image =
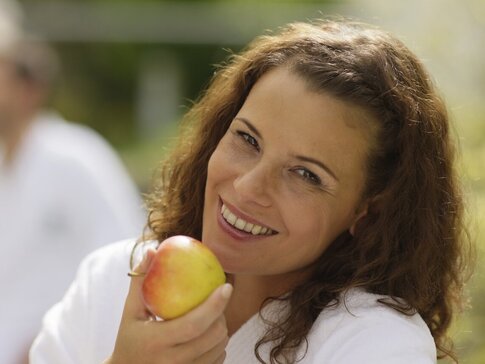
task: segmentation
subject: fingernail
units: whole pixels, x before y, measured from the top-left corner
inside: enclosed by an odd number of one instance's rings
[[[222,288],[221,290],[221,294],[224,299],[228,299],[231,295],[233,288],[231,284],[227,283],[225,283]]]

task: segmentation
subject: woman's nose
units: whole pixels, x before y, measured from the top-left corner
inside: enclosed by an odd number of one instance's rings
[[[235,190],[242,202],[249,203],[255,203],[265,207],[271,206],[271,190],[275,188],[275,181],[271,176],[272,174],[270,168],[260,163],[240,173],[233,183]]]

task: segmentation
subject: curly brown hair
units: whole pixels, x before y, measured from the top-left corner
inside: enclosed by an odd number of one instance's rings
[[[447,331],[457,308],[463,300],[463,287],[468,270],[471,247],[463,221],[463,199],[455,169],[455,149],[446,108],[423,66],[412,52],[401,42],[386,32],[370,26],[351,22],[321,20],[310,23],[292,23],[279,32],[257,38],[241,54],[231,56],[227,63],[216,72],[209,86],[185,117],[181,134],[176,147],[163,164],[155,186],[148,199],[150,237],[161,241],[172,235],[183,234],[201,239],[204,196],[208,160],[255,83],[267,70],[284,65],[307,81],[312,91],[329,93],[338,98],[362,106],[372,114],[377,125],[377,137],[368,159],[366,188],[363,197],[371,200],[368,213],[359,223],[354,236],[346,232],[333,242],[318,260],[313,275],[283,298],[290,308],[287,316],[272,326],[256,345],[255,352],[259,360],[264,363],[258,352],[261,344],[273,342],[270,363],[289,361],[299,347],[306,344],[306,336],[320,312],[331,304],[335,304],[346,290],[353,287],[364,287],[369,292],[386,295],[391,298],[379,301],[407,315],[419,313],[428,326],[435,341],[439,357],[449,356],[457,362]]]

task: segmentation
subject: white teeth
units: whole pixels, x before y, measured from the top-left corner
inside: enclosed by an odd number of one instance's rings
[[[262,227],[258,225],[255,225],[251,231],[252,234],[255,235],[259,235],[262,229]]]
[[[224,218],[228,223],[232,225],[238,229],[252,234],[253,235],[270,235],[273,233],[271,229],[247,222],[233,214],[224,204],[221,208],[221,213]]]
[[[237,217],[233,214],[229,212],[225,212],[228,214],[227,219],[228,222],[232,225],[234,225],[237,219]]]
[[[248,232],[252,232],[251,231],[254,226],[254,224],[248,222],[248,224],[247,222],[244,228],[244,231]]]
[[[247,223],[243,220],[239,218],[238,218],[235,224],[233,225],[237,228],[241,230],[244,230],[244,228],[246,224]]]

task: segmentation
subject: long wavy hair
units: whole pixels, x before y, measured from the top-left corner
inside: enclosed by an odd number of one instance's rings
[[[148,198],[149,220],[147,237],[161,241],[174,234],[185,234],[201,239],[203,206],[208,160],[256,82],[268,70],[284,65],[307,81],[312,91],[327,93],[346,101],[365,107],[374,117],[372,122],[377,125],[377,136],[367,161],[367,179],[363,197],[372,200],[367,214],[360,222],[353,236],[347,231],[334,241],[318,260],[313,275],[282,298],[289,306],[288,315],[273,323],[255,347],[255,353],[261,363],[265,363],[259,352],[261,345],[271,343],[270,363],[288,362],[302,345],[307,345],[306,336],[321,311],[330,305],[337,303],[344,292],[353,287],[361,287],[372,293],[387,295],[391,299],[379,301],[407,315],[419,313],[428,326],[438,348],[438,358],[448,356],[458,363],[447,331],[457,308],[463,300],[463,289],[471,250],[463,220],[463,199],[455,168],[455,149],[445,106],[423,66],[404,44],[384,31],[367,25],[342,21],[319,20],[311,23],[292,23],[278,33],[257,37],[240,55],[231,55],[226,63],[217,69],[208,87],[184,117],[181,133],[175,148],[162,164],[153,189]]]

